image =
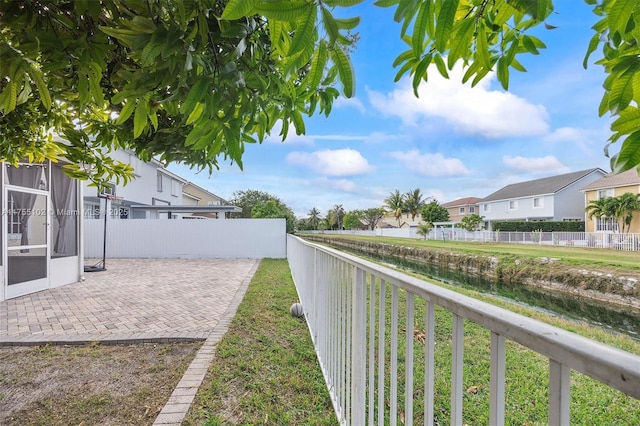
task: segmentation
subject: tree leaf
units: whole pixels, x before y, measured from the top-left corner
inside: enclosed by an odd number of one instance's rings
[[[441,8],[436,22],[435,37],[435,49],[441,53],[444,53],[449,42],[454,20],[458,6],[459,0],[444,0],[441,4]]]
[[[146,126],[147,122],[148,111],[147,104],[143,98],[140,98],[137,103],[134,115],[134,138],[139,137],[142,133]]]
[[[608,106],[609,111],[615,114],[627,107],[633,98],[633,70],[629,70],[616,77],[612,83],[611,89],[609,93]]]
[[[306,8],[306,12],[297,23],[296,33],[293,38],[288,54],[290,56],[308,49],[313,49],[314,40],[314,36],[316,29],[316,8],[310,3]]]
[[[448,79],[449,77],[447,69],[443,59],[442,59],[441,55],[437,54],[433,56],[433,58],[437,68],[439,72],[443,77]]]
[[[325,3],[332,7],[338,6],[343,7],[348,7],[356,5],[361,3],[365,0],[325,0]]]
[[[382,7],[391,7],[397,5],[402,0],[376,0],[374,3],[375,6]]]
[[[256,3],[255,10],[258,13],[265,16],[270,19],[292,22],[301,20],[302,19],[308,19],[308,11],[311,9],[315,11],[316,7],[313,3],[309,3],[304,0],[291,0],[287,1],[260,1]]]
[[[481,66],[489,71],[491,68],[491,62],[489,49],[488,44],[486,31],[486,27],[484,27],[479,29],[476,38],[476,49],[475,60],[478,61]]]
[[[614,173],[620,173],[630,169],[640,164],[640,131],[636,131],[627,137],[622,144],[620,150],[612,159],[612,169]]]
[[[340,48],[331,50],[331,57],[337,68],[340,79],[343,86],[343,93],[347,98],[351,98],[355,92],[355,80],[352,65],[348,57]]]
[[[322,13],[323,23],[325,30],[329,36],[329,39],[331,43],[335,42],[339,34],[339,30],[338,25],[331,13],[326,7],[321,7]]]
[[[448,62],[449,70],[453,67],[456,61],[461,58],[466,58],[470,56],[470,48],[475,26],[475,20],[470,18],[462,20],[454,31],[451,37],[455,39],[455,43],[452,43],[447,60]]]
[[[354,29],[359,25],[360,21],[360,17],[355,16],[357,17],[342,19],[338,19],[334,18],[339,28],[345,30],[350,30]]]
[[[130,29],[114,28],[106,26],[99,26],[98,28],[103,32],[108,35],[115,38],[124,45],[128,47],[134,47],[138,38],[138,32]]]
[[[13,81],[9,81],[11,82],[7,83],[3,91],[4,96],[5,94],[4,102],[4,106],[2,106],[3,110],[4,110],[4,114],[8,114],[13,111],[16,107],[17,101],[17,84]]]
[[[258,2],[258,0],[229,0],[226,5],[221,17],[222,19],[229,20],[235,20],[248,15],[253,10],[255,6]]]
[[[498,58],[497,65],[497,70],[496,75],[504,90],[508,90],[509,80],[509,66],[508,61],[505,56]]]
[[[553,9],[552,5],[550,0],[506,0],[507,3],[516,9],[522,12],[527,14],[532,17],[536,20],[541,22],[547,18]]]
[[[203,112],[205,106],[203,102],[198,102],[188,117],[186,122],[187,126],[192,124],[199,119]]]
[[[421,3],[415,20],[413,33],[412,36],[412,44],[414,55],[419,58],[422,54],[424,49],[423,46],[427,28],[427,20],[431,18],[430,13],[430,9],[431,1]]]
[[[322,79],[327,62],[327,58],[328,59],[326,42],[322,41],[319,44],[311,61],[311,66],[309,74],[309,85],[312,89],[318,87]]]
[[[136,102],[132,100],[128,100],[123,106],[119,113],[118,117],[115,122],[116,125],[120,125],[124,123],[130,117],[133,112],[135,108]]]
[[[193,85],[187,96],[183,105],[181,106],[180,111],[183,114],[190,114],[193,109],[198,101],[203,98],[208,90],[209,86],[209,79],[202,77]]]
[[[41,71],[32,67],[29,67],[29,74],[34,82],[38,91],[42,105],[48,110],[51,108],[52,101],[48,86],[46,84],[43,78]]]
[[[619,115],[618,119],[613,122],[611,126],[612,131],[621,133],[628,134],[640,128],[640,108],[630,106],[622,111]]]
[[[607,17],[608,25],[610,33],[620,32],[624,31],[627,26],[628,21],[634,16],[628,12],[632,11],[637,4],[637,0],[616,0],[613,1],[608,11]]]
[[[298,135],[302,135],[306,133],[306,131],[304,121],[301,114],[299,110],[293,110],[292,115],[293,123],[296,129],[296,134]]]
[[[417,65],[414,71],[414,77],[412,82],[414,95],[419,98],[418,89],[420,84],[422,80],[427,81],[428,76],[427,71],[429,65],[430,65],[432,58],[432,54],[426,54]]]

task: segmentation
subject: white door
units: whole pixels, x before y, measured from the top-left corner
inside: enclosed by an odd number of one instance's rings
[[[50,257],[49,242],[49,196],[48,191],[11,185],[6,185],[4,189],[2,208],[4,212],[3,225],[7,231],[4,235],[5,258],[3,263],[5,267],[5,295],[7,299],[31,293],[49,288],[49,261]]]

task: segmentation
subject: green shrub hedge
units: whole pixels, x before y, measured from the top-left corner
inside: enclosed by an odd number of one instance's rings
[[[492,225],[493,230],[507,232],[531,232],[539,230],[546,232],[585,232],[585,221],[503,221],[501,222],[494,222]]]

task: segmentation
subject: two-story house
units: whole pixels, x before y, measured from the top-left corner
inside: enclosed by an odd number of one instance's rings
[[[475,197],[466,197],[442,204],[442,207],[446,208],[449,214],[449,221],[455,223],[460,223],[464,217],[470,216],[474,214],[479,214],[479,207],[478,202],[483,198]]]
[[[491,194],[478,202],[479,210],[479,215],[484,217],[486,230],[492,230],[492,223],[499,221],[584,221],[584,196],[581,189],[587,185],[603,177],[606,173],[600,168],[593,168],[560,175],[552,176],[508,185]]]
[[[618,174],[611,173],[581,188],[581,190],[584,194],[584,207],[588,206],[590,202],[596,200],[608,197],[618,197],[625,193],[640,194],[640,176],[637,169],[634,168],[625,172]],[[617,224],[613,218],[588,217],[588,213],[585,211],[586,232],[608,232],[617,230]],[[633,216],[630,228],[631,233],[640,233],[640,212],[636,212]]]
[[[153,160],[147,163],[140,160],[132,151],[118,150],[109,154],[112,158],[132,166],[135,178],[126,185],[118,185],[111,183],[107,192],[118,197],[118,201],[107,201],[107,210],[111,219],[175,218],[180,217],[180,214],[170,212],[168,213],[149,210],[130,208],[134,206],[158,206],[183,205],[183,187],[188,181],[167,170],[160,161]],[[105,201],[98,192],[97,188],[89,186],[89,182],[84,182],[84,217],[88,219],[95,219],[103,216]]]
[[[184,205],[197,206],[223,206],[228,205],[228,202],[222,198],[199,186],[192,182],[188,182],[182,187],[183,195],[183,201]],[[184,215],[183,218],[224,218],[224,213],[220,212],[195,212]]]

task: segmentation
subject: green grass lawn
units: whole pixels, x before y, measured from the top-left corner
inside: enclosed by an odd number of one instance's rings
[[[514,257],[527,258],[539,258],[544,257],[557,259],[558,262],[577,267],[592,267],[597,266],[630,271],[640,271],[640,252],[631,252],[608,249],[526,244],[506,244],[458,241],[428,240],[405,238],[362,236],[349,235],[345,236],[340,235],[320,234],[326,238],[341,238],[382,243],[435,250],[454,251],[471,255],[481,255],[510,258]]]
[[[211,425],[338,425],[305,321],[289,314],[290,305],[298,300],[287,261],[264,259],[261,263],[233,320],[229,330],[218,346],[215,358],[184,423],[188,425],[202,424]]]

